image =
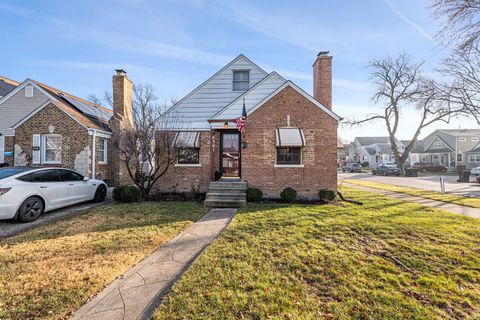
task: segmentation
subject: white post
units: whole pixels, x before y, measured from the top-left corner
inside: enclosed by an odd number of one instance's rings
[[[91,169],[92,179],[94,179],[96,178],[96,174],[95,170],[96,168],[95,164],[96,156],[96,130],[93,130],[92,141],[92,165]]]
[[[442,176],[440,176],[440,187],[442,195],[444,192],[445,194],[445,184],[444,177]]]

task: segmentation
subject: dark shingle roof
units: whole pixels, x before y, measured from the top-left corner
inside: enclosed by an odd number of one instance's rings
[[[4,96],[7,94],[12,90],[18,86],[16,84],[15,86],[12,82],[8,82],[1,78],[0,79],[0,97]]]
[[[377,143],[389,143],[389,137],[355,137],[362,146],[366,146],[371,145]]]
[[[371,147],[366,147],[365,150],[371,155],[377,154],[376,153],[376,152],[375,148]]]

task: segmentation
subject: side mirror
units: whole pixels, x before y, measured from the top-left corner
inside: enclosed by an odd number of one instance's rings
[[[83,181],[89,181],[90,179],[89,178],[85,176],[83,179]]]

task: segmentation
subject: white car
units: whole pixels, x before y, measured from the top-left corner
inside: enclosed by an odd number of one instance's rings
[[[78,203],[92,200],[99,203],[105,199],[107,192],[107,185],[101,180],[90,179],[72,170],[60,168],[10,167],[0,168],[0,219],[9,219],[16,218],[22,222],[30,222],[35,220],[44,212]]]
[[[471,175],[475,175],[476,176],[480,175],[480,165],[479,167],[475,167],[470,170]]]

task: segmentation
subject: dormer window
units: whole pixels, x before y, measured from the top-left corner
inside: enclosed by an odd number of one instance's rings
[[[247,70],[234,70],[233,73],[233,91],[247,91],[249,88],[249,71]]]

